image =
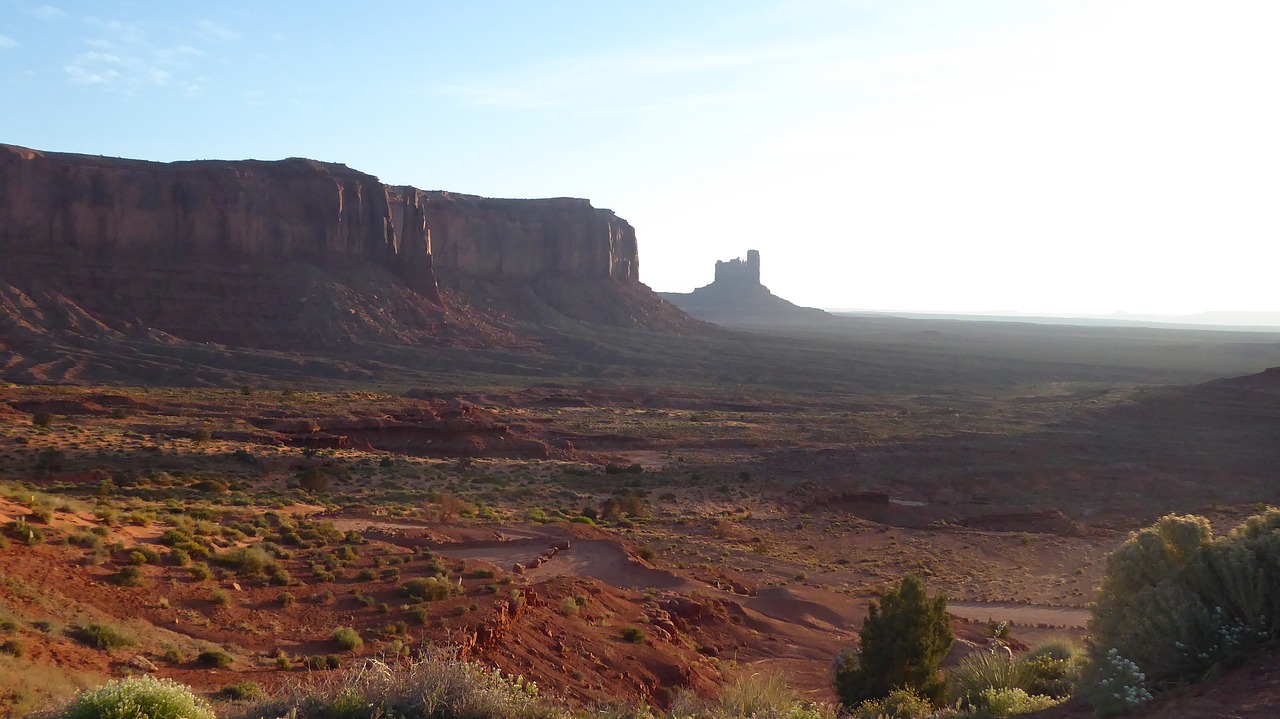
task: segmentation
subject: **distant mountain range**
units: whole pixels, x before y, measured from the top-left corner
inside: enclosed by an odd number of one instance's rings
[[[1148,326],[1181,328],[1271,331],[1280,330],[1280,312],[1256,311],[1214,311],[1183,315],[1166,315],[1119,312],[1103,315],[1058,315],[1023,313],[1008,311],[969,312],[961,313],[842,309],[827,309],[830,313],[840,316],[870,316],[977,321],[1027,322],[1042,324],[1062,324],[1092,326]]]

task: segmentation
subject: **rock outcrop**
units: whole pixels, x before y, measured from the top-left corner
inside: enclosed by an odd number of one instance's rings
[[[660,293],[662,297],[696,318],[721,325],[742,327],[765,326],[779,323],[796,324],[827,322],[833,317],[820,309],[801,307],[774,295],[760,281],[760,253],[749,249],[745,262],[742,258],[716,262],[714,281],[710,284],[696,289],[691,293]]]
[[[362,342],[420,345],[512,343],[529,332],[529,323],[583,321],[657,329],[689,327],[697,324],[639,282],[636,235],[627,222],[580,199],[504,200],[384,185],[377,178],[342,165],[308,160],[151,162],[39,151],[0,144],[0,316],[0,337],[34,344],[50,334],[111,340],[143,337],[166,343],[189,341],[274,349],[316,348]]]

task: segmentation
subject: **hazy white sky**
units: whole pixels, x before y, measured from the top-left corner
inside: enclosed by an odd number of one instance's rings
[[[1269,0],[795,0],[788,2],[370,2],[0,2],[0,141],[45,149],[161,160],[301,156],[345,163],[391,182],[495,196],[581,196],[632,221],[640,236],[642,279],[657,290],[686,291],[710,281],[714,261],[762,251],[764,283],[796,303],[825,307],[1094,313],[1280,309],[1280,80],[1280,3]]]

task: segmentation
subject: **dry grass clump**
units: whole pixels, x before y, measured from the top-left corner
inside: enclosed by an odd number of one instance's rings
[[[565,711],[540,699],[536,685],[519,677],[509,677],[481,665],[440,656],[427,656],[404,666],[392,666],[380,661],[370,661],[350,670],[323,675],[318,682],[313,674],[309,681],[286,689],[275,698],[249,708],[243,715],[244,719],[269,716],[357,716],[393,716],[405,719],[568,719]]]

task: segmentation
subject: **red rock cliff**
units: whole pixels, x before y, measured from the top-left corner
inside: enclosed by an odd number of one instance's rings
[[[343,165],[308,160],[151,162],[47,152],[0,144],[0,316],[0,333],[36,338],[53,326],[72,332],[123,332],[133,336],[146,327],[196,341],[286,349],[362,340],[410,344],[494,342],[510,323],[553,323],[564,320],[656,329],[682,330],[692,321],[639,282],[636,234],[627,222],[580,199],[506,200],[390,186]]]
[[[489,278],[528,279],[536,276],[555,275],[592,279],[638,280],[638,252],[634,228],[609,210],[595,208],[585,199],[563,198],[519,200],[486,198],[449,192],[426,192],[396,187],[398,193],[416,197],[419,204],[425,206],[435,263],[440,273]]]
[[[100,258],[121,256],[259,263],[301,260],[325,269],[343,269],[366,261],[401,272],[415,289],[433,297],[435,284],[430,263],[430,244],[425,225],[393,222],[387,188],[373,177],[340,165],[297,159],[274,162],[244,161],[203,161],[159,163],[37,151],[0,145],[0,246],[8,251],[65,252]]]

